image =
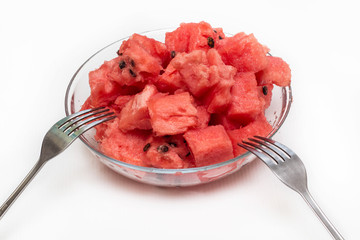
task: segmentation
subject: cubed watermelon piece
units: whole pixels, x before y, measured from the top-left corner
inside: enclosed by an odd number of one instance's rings
[[[204,102],[207,107],[207,111],[210,113],[218,113],[226,111],[232,100],[231,89],[235,82],[233,79],[237,71],[236,68],[229,65],[225,65],[216,49],[212,49],[207,52],[207,56],[208,62],[210,66],[210,75],[209,73],[210,82],[216,83],[206,94],[204,98]]]
[[[259,97],[263,99],[265,103],[264,104],[264,109],[266,109],[270,106],[272,97],[272,91],[274,87],[274,85],[272,84],[267,84],[265,85],[256,87],[258,88],[258,93]]]
[[[177,69],[175,69],[171,63],[170,63],[165,70],[160,76],[154,83],[159,91],[164,92],[168,92],[172,93],[178,89],[185,88],[186,88],[182,81],[182,77]]]
[[[120,93],[121,87],[117,82],[113,81],[108,78],[108,73],[112,70],[114,65],[116,65],[117,59],[114,59],[109,61],[105,61],[103,65],[99,68],[93,71],[89,72],[89,83],[91,91],[89,106],[94,107],[102,106],[106,106],[117,98]]]
[[[197,124],[195,128],[206,128],[208,125],[210,119],[210,115],[207,111],[206,107],[204,106],[196,106],[197,112],[198,123]]]
[[[122,109],[118,117],[119,119],[119,128],[123,131],[127,131],[135,129],[150,129],[152,128],[149,115],[148,104],[149,99],[157,93],[157,90],[155,86],[150,84],[145,86],[144,90],[140,93],[137,94],[128,101]]]
[[[106,154],[106,155],[118,160],[131,164],[142,166],[149,166],[145,163],[147,159],[146,154],[143,149],[149,136],[149,131],[139,130],[130,131],[125,133],[119,129],[118,124],[119,119],[117,117],[112,123],[108,124],[104,134],[104,136],[100,144],[100,150]]]
[[[222,28],[214,28],[213,30],[215,33],[215,39],[221,40],[225,38],[225,35]]]
[[[212,48],[218,44],[216,43],[220,40],[219,36],[221,36],[221,39],[225,36],[220,28],[214,31],[210,24],[203,22],[197,23],[182,23],[179,28],[171,32],[166,33],[165,43],[167,47],[170,51],[181,52],[190,52],[194,50],[207,50]]]
[[[237,68],[241,72],[257,72],[263,69],[267,66],[267,60],[266,55],[264,51],[264,47],[257,41],[253,34],[247,35],[244,33],[239,33],[231,37],[227,37],[218,42],[216,48],[222,57],[225,64],[231,65]]]
[[[145,145],[143,150],[146,152],[147,158],[146,163],[151,166],[159,168],[173,169],[174,168],[184,168],[188,167],[192,164],[188,148],[184,142],[184,138],[180,135],[174,135],[176,136],[151,137],[147,140],[147,144]]]
[[[222,125],[225,129],[226,130],[230,130],[239,129],[242,125],[242,124],[235,120],[229,119],[226,114],[212,114],[210,120],[209,125]]]
[[[263,111],[265,102],[263,98],[259,98],[256,78],[254,73],[249,72],[245,73],[238,73],[235,77],[235,84],[231,91],[233,98],[231,105],[228,111],[228,117],[239,122],[243,125],[245,125],[252,121],[258,115]]]
[[[268,122],[265,117],[264,114],[259,114],[255,120],[244,127],[234,130],[229,130],[227,131],[228,135],[231,140],[234,152],[234,156],[238,156],[246,152],[246,150],[241,147],[236,144],[240,143],[244,140],[246,140],[250,137],[252,137],[256,135],[265,137],[271,132],[272,128],[272,127]]]
[[[267,55],[268,63],[268,64],[266,68],[255,74],[259,85],[276,84],[276,85],[284,87],[285,86],[289,86],[291,82],[291,70],[289,66],[285,61],[278,57],[268,56]]]
[[[188,92],[171,95],[161,95],[157,97],[155,96],[148,102],[148,106],[152,125],[153,131],[157,136],[172,135],[180,134],[186,132],[190,128],[196,126],[198,121],[197,116],[197,110],[193,104],[192,98]]]
[[[183,84],[189,89],[190,93],[197,97],[202,95],[213,86],[217,83],[212,81],[209,77],[209,68],[207,58],[205,52],[200,50],[196,50],[189,53],[180,53],[176,55],[176,56],[170,63],[175,69],[179,71],[180,75],[181,75]]]
[[[138,34],[134,34],[127,40],[122,43],[118,52],[119,56],[116,68],[110,77],[121,85],[127,85],[132,86],[143,82],[147,83],[156,81],[159,74],[168,63],[170,59],[170,53],[164,44],[153,39]]]
[[[216,126],[209,126],[203,129],[190,130],[183,135],[189,147],[194,158],[195,164],[198,167],[215,164],[221,162],[234,158],[232,144],[223,126],[218,125]]]
[[[117,97],[114,102],[111,106],[115,111],[115,112],[119,114],[124,106],[126,105],[126,103],[130,101],[133,97],[134,96],[128,95],[121,95]]]
[[[154,40],[156,39],[149,38],[143,35],[137,34],[133,34],[130,38],[122,43],[118,52],[119,55],[123,55],[127,48],[131,47],[133,45],[137,45],[144,49],[150,55],[155,58],[156,58],[159,64],[164,67],[167,65],[170,59],[170,53],[164,43]]]

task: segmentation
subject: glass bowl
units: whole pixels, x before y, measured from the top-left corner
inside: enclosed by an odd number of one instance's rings
[[[217,180],[235,172],[248,163],[256,157],[248,152],[235,158],[217,164],[201,167],[182,169],[163,169],[137,166],[120,161],[107,156],[100,151],[98,142],[94,139],[95,129],[91,129],[80,137],[81,140],[94,155],[97,159],[114,171],[129,178],[143,183],[160,186],[169,187],[191,186],[206,183]],[[128,37],[114,42],[106,46],[95,53],[87,60],[85,61],[75,73],[70,82],[67,89],[65,99],[65,107],[66,115],[72,114],[80,110],[82,105],[90,94],[90,89],[88,79],[88,72],[96,69],[102,65],[105,60],[110,60],[117,56],[116,52],[119,48],[123,40],[127,39]],[[280,87],[274,86],[271,104],[265,113],[266,118],[273,127],[272,131],[267,137],[271,137],[277,132],[287,117],[292,101],[292,96],[291,87]],[[143,35],[164,42],[166,33],[172,29],[164,29],[140,33]]]

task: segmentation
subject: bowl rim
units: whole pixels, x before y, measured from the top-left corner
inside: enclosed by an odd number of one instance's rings
[[[181,174],[201,172],[218,168],[231,164],[237,161],[242,158],[249,156],[250,152],[248,151],[234,158],[218,163],[201,167],[188,168],[180,169],[168,169],[162,168],[146,167],[130,164],[110,157],[95,149],[90,146],[82,134],[79,138],[88,148],[96,154],[115,164],[138,171],[150,173],[167,174]],[[126,40],[131,36],[127,36],[113,42],[109,44],[97,51],[88,58],[76,71],[72,77],[67,87],[65,97],[65,112],[67,117],[72,114],[69,108],[69,100],[71,103],[70,91],[75,80],[77,75],[88,62],[99,53],[105,49],[109,47],[122,41]],[[285,103],[285,107],[283,109],[283,114],[281,115],[277,125],[272,130],[267,137],[272,138],[278,131],[283,124],[286,119],[288,115],[293,101],[292,90],[291,86],[287,86],[285,87],[281,87],[284,98],[282,103]],[[152,33],[162,31],[171,30],[171,28],[164,28],[160,29],[152,30],[139,33],[139,34],[144,35],[148,33]]]

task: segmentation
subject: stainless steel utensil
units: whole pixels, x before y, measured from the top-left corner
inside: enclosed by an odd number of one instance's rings
[[[286,185],[301,195],[333,237],[335,240],[342,240],[344,239],[325,215],[310,194],[307,185],[307,176],[305,167],[299,156],[290,149],[284,145],[271,139],[258,136],[253,137],[255,138],[249,138],[249,141],[244,141],[237,144],[255,155],[266,164],[279,179]]]
[[[82,134],[93,127],[104,122],[115,118],[116,116],[109,109],[102,107],[91,109],[78,112],[62,119],[52,126],[45,136],[43,140],[40,156],[38,161],[20,184],[0,208],[0,220],[5,213],[20,194],[39,171],[47,161],[58,155],[64,150],[76,139]]]

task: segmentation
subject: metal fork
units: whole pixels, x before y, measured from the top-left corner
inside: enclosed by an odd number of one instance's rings
[[[258,136],[254,136],[254,138],[249,138],[249,141],[243,141],[237,144],[255,155],[266,164],[279,179],[286,185],[301,195],[308,205],[309,205],[320,220],[335,240],[342,240],[344,239],[325,215],[315,201],[309,192],[307,185],[307,176],[305,167],[303,163],[296,153],[284,145],[271,139]]]
[[[116,116],[108,108],[100,107],[81,111],[66,117],[54,124],[46,134],[43,140],[39,159],[37,162],[20,184],[0,208],[0,220],[5,213],[25,188],[44,165],[48,161],[62,152],[76,139],[83,133],[97,125],[115,118]]]

